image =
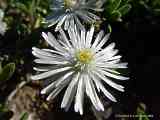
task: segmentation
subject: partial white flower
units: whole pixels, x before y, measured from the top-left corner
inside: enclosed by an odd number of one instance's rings
[[[63,27],[66,31],[71,25],[73,28],[74,24],[76,24],[79,29],[84,29],[83,24],[82,26],[81,20],[82,20],[86,23],[94,23],[98,20],[100,20],[100,18],[92,12],[94,11],[95,12],[103,11],[102,6],[103,5],[105,0],[53,0],[53,4],[51,8],[53,10],[53,14],[47,17],[45,23],[46,21],[49,25],[49,27],[54,25],[57,24],[55,30],[56,31],[60,29],[60,27]]]
[[[4,34],[6,31],[7,26],[5,22],[3,22],[4,13],[0,8],[0,34],[3,35],[4,35]]]
[[[41,91],[42,94],[49,94],[47,100],[54,99],[63,89],[67,87],[61,104],[61,108],[65,108],[67,111],[73,101],[75,101],[74,108],[75,112],[80,112],[81,116],[83,113],[83,107],[84,95],[86,94],[97,111],[103,111],[104,107],[99,98],[97,94],[102,92],[109,100],[116,102],[115,98],[105,87],[107,84],[112,87],[122,92],[124,91],[124,87],[114,82],[114,81],[119,80],[125,80],[130,79],[121,75],[116,69],[121,68],[127,68],[127,63],[121,63],[120,61],[121,55],[116,55],[118,52],[118,50],[114,49],[116,43],[111,43],[106,47],[104,46],[109,38],[109,34],[105,35],[103,31],[100,31],[94,39],[94,26],[88,32],[82,31],[79,32],[76,28],[68,30],[68,38],[62,29],[60,32],[60,36],[58,40],[49,32],[47,33],[42,33],[43,37],[46,41],[53,49],[41,49],[34,47],[32,52],[35,57],[37,57],[34,62],[38,63],[41,66],[33,68],[40,73],[39,74],[32,76],[31,79],[34,80],[46,79],[50,80],[50,84]],[[111,80],[114,78],[116,80]]]

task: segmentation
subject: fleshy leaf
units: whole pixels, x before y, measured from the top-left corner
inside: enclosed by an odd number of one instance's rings
[[[15,70],[15,64],[13,63],[8,63],[10,64],[5,65],[0,74],[0,81],[9,80],[13,74]]]
[[[122,16],[129,12],[131,8],[131,5],[129,4],[127,4],[123,6],[118,9]]]
[[[20,120],[27,120],[28,118],[28,114],[29,113],[25,112],[21,114]]]
[[[119,11],[115,11],[115,13],[114,11],[110,17],[110,20],[115,21],[122,21],[121,18],[122,15],[121,14]]]

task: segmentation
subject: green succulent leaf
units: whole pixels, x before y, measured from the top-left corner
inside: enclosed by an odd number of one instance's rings
[[[0,75],[1,73],[3,69],[2,70],[2,65],[0,61]]]
[[[15,64],[14,63],[10,63],[6,65],[5,65],[0,74],[0,81],[2,81],[9,80],[13,74],[15,70]]]
[[[109,24],[107,28],[108,32],[111,33],[112,32],[112,28],[110,24]]]
[[[0,112],[7,112],[8,111],[7,107],[3,104],[0,104]]]
[[[122,21],[121,18],[122,15],[121,14],[119,11],[114,11],[116,12],[113,12],[109,19],[113,21]]]
[[[114,0],[114,1],[108,4],[107,7],[107,11],[110,13],[114,12],[117,8],[118,10],[119,5],[120,7],[121,0]]]
[[[129,4],[127,4],[123,6],[118,9],[122,16],[126,14],[130,11],[131,7],[131,5]]]
[[[138,119],[139,120],[150,120],[148,117],[147,113],[145,112],[146,106],[142,103],[141,102],[137,109],[137,115],[139,116]]]
[[[29,113],[25,112],[21,114],[20,120],[27,120],[28,118],[28,114]]]

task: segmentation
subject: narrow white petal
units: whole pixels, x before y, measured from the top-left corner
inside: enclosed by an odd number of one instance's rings
[[[84,80],[82,75],[81,75],[78,83],[78,87],[77,90],[75,103],[74,108],[76,112],[80,112],[81,116],[83,113],[83,106],[84,92],[84,86],[85,88],[84,84]]]
[[[65,68],[61,68],[53,70],[46,72],[36,75],[32,76],[31,77],[32,80],[37,80],[46,78],[61,72],[66,71],[72,68],[70,67],[63,67]]]
[[[35,71],[44,72],[51,70],[47,68],[42,68],[44,69],[40,68],[34,67],[33,68]]]
[[[72,76],[74,72],[72,71],[67,73],[59,79],[56,84],[56,88],[57,87],[60,85],[67,83],[67,82],[71,80],[65,80],[68,78]]]
[[[53,65],[51,64],[56,65],[65,65],[69,63],[68,61],[57,61],[54,59],[35,59],[34,62],[41,64],[49,64]]]
[[[53,54],[55,55],[56,54],[60,55],[65,56],[65,53],[60,51],[53,50],[49,49],[41,49],[47,52],[55,53]]]
[[[127,63],[123,63],[113,64],[105,63],[107,64],[103,63],[96,63],[96,65],[95,66],[107,68],[116,68],[114,69],[119,68],[127,68]]]
[[[119,75],[117,74],[121,74],[121,73],[113,69],[103,68],[101,66],[101,69],[105,70],[111,73],[115,74]]]
[[[96,85],[96,87],[97,87],[104,93],[106,97],[110,99],[111,101],[116,102],[116,100],[114,96],[113,96],[108,92],[100,81],[99,78],[95,77],[97,76],[92,75],[92,79],[93,79]]]
[[[87,12],[88,16],[89,16],[94,19],[97,20],[101,20],[99,19],[101,18],[96,15],[88,11]]]
[[[130,77],[126,77],[119,75],[117,75],[113,74],[101,69],[101,72],[105,75],[109,77],[121,80],[128,80],[129,78]]]
[[[86,39],[86,31],[84,30],[82,31],[81,32],[81,43],[82,47],[85,47]]]
[[[105,48],[100,52],[102,52],[106,53],[108,50],[108,52],[113,50],[115,46],[115,43],[114,42],[110,44]]]
[[[90,74],[90,76],[94,82],[99,93],[100,91],[100,87],[98,82],[96,82],[102,80],[100,79],[93,74]]]
[[[69,27],[69,21],[70,15],[67,15],[65,22],[64,28],[66,31]]]
[[[92,46],[92,48],[95,48],[96,47],[103,36],[104,35],[104,31],[100,31],[97,36]]]
[[[55,29],[55,31],[59,31],[57,30],[61,29],[62,24],[63,24],[66,19],[67,15],[65,15],[65,17],[64,15],[62,19],[58,19],[60,20],[57,25]]]
[[[85,79],[86,77],[85,83],[86,81],[86,92],[92,103],[97,110],[99,111],[103,110],[102,111],[104,110],[103,105],[101,105],[101,103],[97,95],[95,90],[92,86],[91,83],[92,85],[91,80],[87,74],[86,76]]]
[[[114,88],[122,92],[124,92],[124,87],[120,85],[119,85],[116,83],[112,81],[108,78],[106,77],[102,74],[100,74],[94,71],[95,74],[109,85]]]
[[[90,30],[90,31],[87,32],[86,43],[86,47],[89,48],[90,48],[92,39],[93,38],[94,30],[94,26],[92,26]]]
[[[32,54],[36,56],[37,57],[41,58],[46,57],[53,57],[54,55],[48,52],[38,48],[34,47],[32,49]]]
[[[63,86],[55,88],[56,89],[52,91],[47,98],[47,101],[53,100],[62,90],[66,85],[63,85]]]
[[[55,83],[56,85],[57,81],[52,82],[50,85],[49,85],[41,90],[41,94],[46,94],[50,92],[51,90],[55,88]]]
[[[100,110],[104,111],[104,107],[99,98],[97,94],[93,83],[92,80],[90,82],[94,95],[98,105],[100,109]]]
[[[75,27],[73,30],[75,34],[74,39],[78,40],[77,41],[77,44],[78,48],[81,48],[81,44],[80,40],[81,42],[80,36],[79,29],[78,31],[76,24]]]
[[[52,34],[53,33],[48,32],[48,39],[45,40],[53,47],[59,51],[64,52],[65,52],[65,51],[63,47],[63,46],[60,45],[56,39]]]
[[[72,30],[75,28],[70,28],[68,31],[69,37],[70,37],[73,48],[77,48],[77,42],[74,31]]]
[[[62,29],[59,30],[61,31],[59,31],[61,35],[63,38],[63,39],[70,49],[72,47],[66,35]]]
[[[105,35],[105,36],[96,47],[95,50],[96,51],[100,50],[105,43],[106,43],[109,38],[110,34],[109,34]]]
[[[76,23],[77,23],[77,27],[79,27],[81,31],[84,31],[86,29],[84,27],[77,16],[74,16]]]
[[[69,99],[71,95],[72,94],[73,94],[74,87],[76,87],[77,82],[79,78],[80,73],[78,72],[73,78],[71,82],[67,88],[67,89],[65,93],[61,104],[61,108],[65,108],[67,105],[69,101]]]

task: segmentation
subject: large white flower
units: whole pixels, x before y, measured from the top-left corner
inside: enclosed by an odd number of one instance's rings
[[[5,22],[2,21],[4,16],[4,12],[0,9],[0,34],[3,35],[4,35],[4,34],[6,31],[7,26]]]
[[[103,92],[106,97],[112,101],[116,102],[115,97],[111,95],[111,94],[105,87],[107,84],[112,87],[120,91],[124,92],[124,87],[116,83],[112,79],[123,80],[127,80],[128,78],[121,75],[115,69],[122,68],[127,68],[127,63],[120,63],[121,56],[117,54],[118,50],[114,49],[116,43],[112,43],[105,47],[104,46],[107,41],[109,37],[109,34],[105,35],[103,31],[100,31],[97,35],[95,39],[93,38],[94,32],[94,26],[88,32],[82,31],[78,31],[75,26],[74,30],[73,28],[68,30],[68,35],[65,34],[63,30],[60,30],[60,36],[58,40],[49,32],[47,33],[42,33],[43,37],[46,41],[53,49],[39,49],[33,46],[32,54],[38,58],[34,61],[41,66],[33,68],[40,73],[31,77],[34,80],[46,79],[50,80],[49,85],[40,92],[43,94],[49,94],[46,100],[54,99],[63,89],[67,87],[61,104],[61,108],[69,109],[71,102],[75,99],[74,108],[76,112],[80,112],[80,114],[83,114],[83,104],[85,92],[90,99],[95,109],[99,111],[103,111],[104,107],[101,102],[99,98],[97,93]]]
[[[81,20],[82,20],[87,23],[96,23],[94,22],[101,19],[96,15],[92,12],[95,11],[95,12],[99,11],[103,11],[103,9],[101,8],[105,0],[54,0],[51,9],[53,10],[53,14],[47,17],[45,22],[49,23],[49,27],[50,26],[57,24],[56,29],[54,30],[58,31],[62,25],[65,30],[66,30],[71,26],[73,27],[75,23],[79,29],[84,29],[83,24],[82,26]]]

